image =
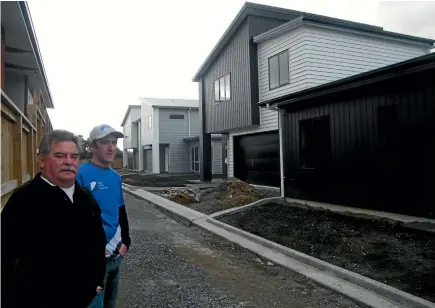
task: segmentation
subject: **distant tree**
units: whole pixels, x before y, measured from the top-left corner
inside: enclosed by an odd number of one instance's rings
[[[123,152],[117,147],[116,151],[115,158],[123,158]]]
[[[81,159],[91,159],[92,157],[92,153],[88,139],[84,139],[82,135],[78,135],[79,141],[81,145],[81,151],[82,149],[80,156]]]
[[[92,157],[92,152],[90,144],[89,139],[84,139],[82,135],[78,135],[79,141],[81,145],[82,153],[81,151],[80,158],[83,159],[91,159]],[[115,158],[121,158],[123,157],[123,153],[117,146],[116,151]]]

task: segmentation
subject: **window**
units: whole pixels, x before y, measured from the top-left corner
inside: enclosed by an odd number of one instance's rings
[[[302,168],[313,168],[313,169],[325,167],[329,164],[331,158],[330,139],[330,133],[329,116],[322,117],[299,121],[300,141],[300,164]]]
[[[215,101],[218,102],[222,102],[231,100],[231,81],[230,74],[228,74],[214,81]]]
[[[286,50],[282,52],[269,58],[269,88],[270,90],[289,84],[289,58],[288,51]]]
[[[184,119],[184,115],[174,114],[172,115],[170,115],[170,119]]]
[[[150,115],[147,117],[148,119],[147,123],[148,121],[148,130],[151,131],[152,129],[152,115]]]
[[[197,146],[191,148],[191,170],[197,172],[199,172],[199,147]]]

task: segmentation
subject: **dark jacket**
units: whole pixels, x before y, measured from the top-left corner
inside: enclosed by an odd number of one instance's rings
[[[97,286],[102,286],[105,273],[105,251],[106,239],[102,225],[100,208],[90,192],[82,188],[76,182],[72,203],[66,194],[59,187],[50,185],[37,174],[30,182],[17,189],[12,195],[6,204],[1,214],[1,286],[2,308],[15,307],[73,307],[78,308],[87,306],[95,296]]]

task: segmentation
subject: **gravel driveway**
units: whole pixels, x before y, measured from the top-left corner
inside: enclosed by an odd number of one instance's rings
[[[125,259],[121,272],[121,281],[119,299],[117,307],[123,308],[142,307],[271,307],[288,307],[292,308],[311,307],[327,308],[338,307],[358,307],[357,305],[333,292],[318,286],[304,277],[279,266],[267,264],[248,251],[221,238],[194,227],[190,228],[179,224],[168,218],[147,202],[125,194],[125,199],[131,228],[132,246]]]

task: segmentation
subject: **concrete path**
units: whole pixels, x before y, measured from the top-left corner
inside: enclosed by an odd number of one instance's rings
[[[175,222],[163,214],[150,203],[128,194],[124,194],[131,227],[132,246],[125,259],[122,267],[119,299],[117,307],[121,308],[144,307],[208,307],[224,308],[237,307],[287,307],[291,308],[312,307],[326,308],[341,307],[360,307],[332,291],[322,288],[303,276],[280,266],[269,264],[260,260],[256,255],[245,249],[220,237],[195,226],[189,227]]]

